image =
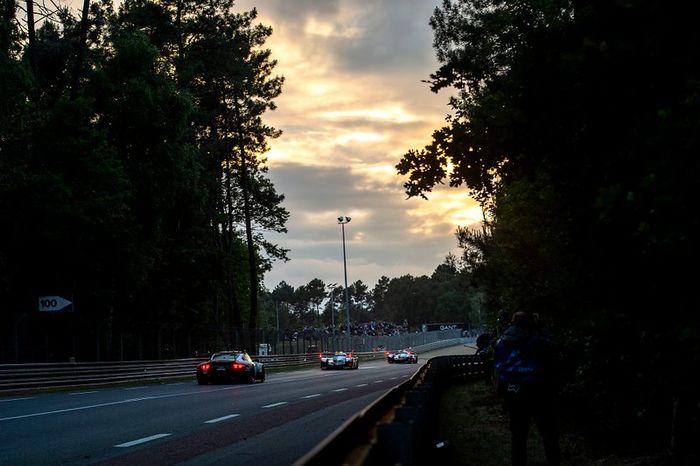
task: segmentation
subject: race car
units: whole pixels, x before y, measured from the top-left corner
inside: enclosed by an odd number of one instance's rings
[[[256,381],[265,382],[265,371],[264,364],[256,361],[253,361],[247,353],[243,351],[224,351],[212,354],[208,361],[198,364],[196,371],[196,375],[197,381],[200,385],[215,382],[233,382],[237,381],[242,382],[253,383]]]
[[[388,363],[412,363],[414,364],[418,362],[418,356],[414,353],[408,350],[403,350],[396,352],[387,352],[387,359]]]
[[[359,365],[359,359],[351,353],[340,352],[336,352],[331,356],[325,356],[321,353],[320,360],[320,367],[322,370],[331,369],[343,369],[347,368],[352,369],[358,369]]]

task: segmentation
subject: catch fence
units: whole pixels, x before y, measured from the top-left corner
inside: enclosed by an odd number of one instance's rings
[[[358,335],[330,334],[319,331],[300,331],[295,338],[278,330],[190,326],[172,323],[131,328],[118,328],[106,322],[90,327],[59,319],[37,319],[28,317],[16,321],[14,325],[0,330],[3,337],[0,341],[0,363],[55,363],[73,361],[116,361],[184,359],[223,350],[244,350],[251,354],[299,354],[316,351],[344,351],[367,352],[379,349],[398,349],[417,346],[448,338],[461,337],[461,330],[447,330],[428,332],[404,333],[393,335]]]
[[[88,362],[6,364],[0,364],[0,393],[20,390],[107,384],[166,380],[191,376],[194,381],[196,365],[208,358],[205,357],[165,360]],[[266,369],[276,369],[291,367],[315,366],[319,364],[319,352],[314,353],[254,355],[255,359],[265,364]],[[419,354],[443,347],[459,344],[462,339],[448,338],[414,346],[413,350]],[[355,353],[361,361],[385,358],[384,351],[362,351]],[[404,341],[395,340],[397,344]]]

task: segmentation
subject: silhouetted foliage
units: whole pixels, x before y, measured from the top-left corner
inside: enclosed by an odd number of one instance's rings
[[[694,303],[692,275],[682,266],[698,260],[697,235],[699,221],[688,200],[698,189],[699,71],[700,32],[694,24],[694,14],[658,1],[604,2],[593,1],[445,0],[431,18],[440,67],[430,78],[431,89],[456,88],[447,125],[434,133],[433,142],[423,149],[408,151],[396,167],[409,177],[405,187],[409,196],[425,196],[446,178],[451,186],[466,186],[488,212],[484,231],[457,231],[479,285],[486,290],[487,304],[493,316],[499,309],[538,311],[566,340],[570,370],[567,397],[573,420],[597,439],[620,448],[643,445],[662,450],[676,437],[675,426],[698,414],[680,413],[672,407],[697,402],[698,387],[687,369],[700,363],[700,326]],[[675,442],[679,455],[684,447]]]
[[[82,359],[121,358],[125,352],[159,357],[166,344],[160,340],[181,331],[188,342],[197,330],[215,327],[229,339],[232,327],[256,326],[258,283],[273,261],[286,258],[286,251],[263,237],[266,231],[284,232],[288,214],[267,174],[262,155],[267,149],[266,139],[280,133],[262,122],[263,113],[275,107],[271,99],[280,94],[282,78],[269,76],[275,65],[264,45],[272,30],[254,23],[256,12],[232,13],[230,1],[124,0],[115,12],[109,0],[86,2],[79,18],[63,7],[46,16],[34,33],[30,50],[15,2],[1,2],[0,53],[0,218],[5,227],[0,232],[0,294],[9,312],[3,312],[0,360],[64,360],[72,354]],[[60,294],[74,300],[75,308],[71,314],[48,316],[37,313],[37,297]],[[144,328],[157,335],[152,342],[143,337]],[[240,95],[234,106],[230,98],[234,89]],[[247,174],[242,175],[240,161],[245,159]]]

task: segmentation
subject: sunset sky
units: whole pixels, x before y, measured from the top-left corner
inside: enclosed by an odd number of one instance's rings
[[[272,141],[269,155],[269,175],[278,190],[286,195],[285,205],[291,214],[287,234],[269,238],[291,251],[289,263],[276,263],[264,282],[272,290],[282,279],[296,288],[317,277],[328,283],[343,283],[342,233],[336,219],[340,214],[353,218],[346,228],[348,283],[360,280],[372,288],[382,275],[392,278],[408,274],[416,275],[430,274],[458,244],[454,235],[456,226],[478,223],[482,213],[477,203],[467,197],[466,189],[441,189],[432,193],[429,200],[407,199],[394,166],[409,148],[421,149],[430,139],[431,132],[444,124],[449,94],[433,94],[424,81],[438,66],[432,46],[433,36],[428,21],[439,0],[238,0],[237,9],[257,8],[260,22],[274,28],[268,45],[278,63],[277,72],[287,79],[275,111],[266,115],[266,121],[284,132],[280,138]]]
[[[456,246],[455,227],[476,224],[481,220],[481,210],[464,189],[439,189],[432,192],[429,200],[407,199],[402,186],[404,179],[397,175],[394,167],[407,150],[423,148],[433,131],[444,124],[449,94],[433,94],[424,81],[438,66],[432,46],[433,34],[428,22],[440,0],[238,0],[235,8],[243,12],[257,7],[260,22],[273,27],[273,34],[267,44],[278,63],[276,73],[285,77],[282,95],[276,101],[278,109],[265,115],[265,122],[283,131],[282,137],[272,141],[268,155],[269,176],[279,192],[286,194],[285,206],[291,214],[286,235],[268,234],[268,239],[290,250],[288,263],[276,263],[264,280],[270,290],[283,280],[296,288],[317,277],[328,283],[343,284],[342,230],[336,219],[340,214],[353,218],[346,228],[348,283],[360,280],[372,288],[382,275],[392,278],[408,274],[416,276],[431,273]],[[82,0],[68,1],[77,10]]]

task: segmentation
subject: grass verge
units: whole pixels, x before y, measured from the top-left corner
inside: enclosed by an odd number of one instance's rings
[[[439,431],[442,438],[448,441],[452,449],[451,456],[456,465],[502,466],[510,464],[510,436],[507,417],[503,411],[500,401],[491,391],[485,383],[475,382],[474,383],[456,384],[449,387],[442,393],[440,412]]]
[[[494,466],[506,466],[510,464],[510,433],[508,425],[508,417],[503,408],[502,401],[493,392],[492,388],[483,381],[453,385],[447,388],[441,396],[439,423],[439,437],[448,442],[450,450],[450,464],[454,466],[467,465]],[[670,464],[667,457],[645,456],[594,455],[583,438],[562,431],[559,436],[562,455],[562,465],[569,466],[593,465],[598,466],[654,466]],[[546,462],[540,437],[533,423],[528,441],[528,466],[545,466]]]

